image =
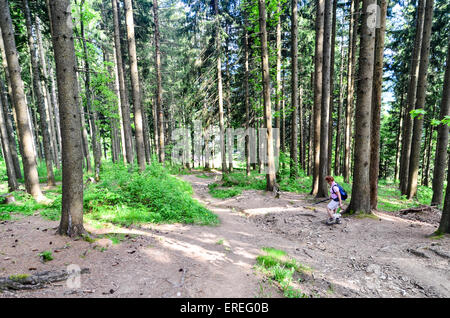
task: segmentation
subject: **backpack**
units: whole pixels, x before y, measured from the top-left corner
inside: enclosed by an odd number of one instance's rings
[[[348,198],[348,194],[346,192],[340,185],[336,183],[336,185],[339,189],[339,191],[341,195],[341,199],[344,201]],[[335,198],[337,199],[332,199],[335,201],[339,201],[339,198]],[[335,192],[333,191],[333,187],[332,190],[334,194]]]

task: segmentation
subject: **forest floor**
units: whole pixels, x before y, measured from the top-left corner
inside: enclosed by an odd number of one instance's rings
[[[193,185],[194,197],[219,217],[221,224],[215,227],[177,224],[165,225],[142,225],[129,227],[86,225],[86,229],[97,239],[90,242],[81,239],[76,241],[55,235],[58,222],[45,220],[36,212],[34,216],[14,215],[13,219],[0,222],[0,277],[64,269],[71,264],[90,269],[89,273],[81,275],[81,288],[69,289],[65,282],[53,283],[37,290],[0,292],[0,297],[231,297],[284,297],[278,286],[255,268],[257,256],[262,254],[262,247],[271,247],[285,251],[298,262],[313,269],[308,275],[304,275],[298,286],[307,297],[335,298],[348,297],[450,297],[450,236],[430,237],[438,225],[439,218],[425,213],[405,216],[398,213],[376,212],[375,217],[344,217],[341,224],[326,226],[326,203],[314,205],[311,196],[283,192],[278,200],[273,193],[246,189],[241,195],[227,199],[214,199],[208,192],[208,185],[219,178],[219,174],[211,173],[208,178],[199,178],[195,174],[179,176]],[[46,250],[51,251],[54,259],[43,263],[37,254]]]

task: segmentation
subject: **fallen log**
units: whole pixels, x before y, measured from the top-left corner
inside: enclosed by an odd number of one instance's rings
[[[0,290],[33,290],[37,289],[44,288],[46,284],[66,280],[74,274],[65,270],[56,270],[54,271],[48,271],[37,273],[33,275],[13,275],[6,277],[0,278]],[[91,272],[87,267],[80,270],[80,274],[86,274]]]

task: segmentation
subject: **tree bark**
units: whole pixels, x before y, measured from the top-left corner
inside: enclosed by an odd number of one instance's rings
[[[433,145],[433,138],[434,128],[431,124],[429,125],[428,126],[428,142],[424,145],[427,145],[425,150],[424,152],[427,164],[425,169],[422,169],[422,184],[426,187],[430,186],[429,185],[429,177],[430,163],[432,159],[431,154],[431,149]],[[433,113],[432,118],[434,118],[434,114],[436,106],[435,104],[433,107]]]
[[[231,82],[229,70],[229,37],[227,37],[225,41],[226,42],[225,49],[226,71],[225,69],[226,75],[226,91],[227,115],[227,123],[228,129],[232,127],[231,101],[230,99],[231,93],[231,86],[230,82]],[[233,161],[234,139],[231,134],[227,134],[227,141],[228,163],[228,171],[231,172],[233,171]],[[231,34],[230,33],[229,25],[227,23],[226,30],[227,34]]]
[[[276,180],[275,176],[274,151],[273,144],[272,121],[271,107],[270,86],[270,76],[268,52],[267,41],[266,18],[265,0],[258,0],[259,19],[261,46],[261,56],[263,88],[264,112],[264,123],[267,130],[266,135],[267,168],[266,177],[266,191],[273,191]]]
[[[337,0],[333,0],[332,11],[332,20],[331,43],[331,51],[330,74],[330,90],[329,119],[328,142],[328,156],[327,175],[331,175],[332,158],[333,134],[333,123],[334,101],[334,85],[335,63],[335,50],[336,28],[336,24],[337,20],[336,16],[337,10]]]
[[[250,154],[250,138],[249,134],[250,122],[250,114],[249,91],[249,59],[248,36],[248,29],[247,31],[248,25],[247,18],[245,15],[244,34],[244,56],[245,60],[244,64],[245,70],[244,79],[245,101],[246,122],[246,126],[247,132],[245,140],[246,154],[246,170],[247,176],[250,176],[250,169],[251,165]]]
[[[325,0],[316,0],[316,17],[315,26],[316,30],[315,57],[314,88],[314,135],[313,146],[314,150],[313,159],[313,181],[311,195],[317,195],[319,191],[320,167],[321,136],[321,123],[322,125],[321,116],[322,95],[323,83],[323,59],[324,41],[323,37],[324,29],[324,20]]]
[[[348,67],[347,80],[347,104],[346,111],[345,134],[344,163],[343,176],[346,183],[350,182],[351,147],[352,133],[352,119],[353,113],[355,73],[356,69],[356,51],[357,35],[359,16],[360,0],[353,0],[351,5],[349,33]]]
[[[220,32],[221,34],[220,25],[219,13],[218,4],[218,0],[214,0],[214,6],[216,29],[216,43],[217,65],[218,100],[219,108],[219,115],[220,137],[220,143],[222,167],[222,173],[226,173],[227,171],[226,159],[225,138],[224,120],[223,103],[223,90],[222,81],[221,58],[221,40]]]
[[[298,102],[299,126],[299,140],[298,144],[299,152],[299,156],[300,166],[303,171],[305,170],[305,146],[304,121],[303,92],[303,88],[301,84],[299,86]]]
[[[429,61],[429,55],[431,35],[434,0],[426,0],[425,13],[420,58],[419,75],[417,85],[417,89],[415,109],[419,109],[425,106],[427,79],[427,73]],[[413,134],[411,142],[411,153],[410,157],[407,192],[406,194],[408,199],[410,199],[416,195],[417,189],[420,154],[423,125],[423,116],[418,116],[413,121]]]
[[[74,40],[71,22],[70,0],[48,0],[49,11],[51,15],[52,35],[57,77],[58,91],[58,96],[60,108],[61,133],[62,145],[62,173],[63,177],[62,190],[62,212],[60,224],[58,230],[58,234],[73,237],[81,236],[86,233],[83,224],[83,189],[82,148],[81,121],[79,109],[79,91],[76,73],[76,65]]]
[[[123,126],[125,155],[127,163],[132,165],[133,161],[134,154],[132,146],[132,135],[131,126],[130,111],[130,107],[128,99],[128,95],[125,83],[124,70],[122,59],[121,39],[119,19],[119,8],[117,4],[117,0],[111,0],[113,9],[114,31],[115,54],[116,56],[117,66],[119,85],[119,91],[121,107],[122,118]]]
[[[355,141],[352,198],[350,203],[346,211],[348,213],[371,213],[370,202],[369,170],[370,160],[370,140],[371,130],[370,130],[372,95],[374,68],[375,28],[370,22],[376,15],[376,11],[371,5],[375,4],[376,0],[363,0],[359,64],[357,92],[357,100],[355,112]]]
[[[375,50],[375,56],[373,82],[372,111],[371,131],[371,143],[370,166],[370,187],[371,209],[376,210],[378,201],[378,182],[380,159],[380,129],[381,111],[382,93],[383,71],[384,45],[385,41],[386,19],[388,0],[380,0],[380,27],[376,29]]]
[[[297,178],[298,174],[298,150],[297,146],[298,142],[298,127],[297,123],[298,111],[298,39],[298,15],[297,0],[292,0],[291,3],[291,107],[292,111],[291,118],[291,133],[290,156],[290,177],[293,179]]]
[[[47,182],[48,186],[55,186],[55,181],[52,162],[52,146],[48,126],[48,120],[44,98],[41,89],[41,82],[37,57],[37,52],[32,32],[31,15],[27,0],[22,0],[22,3],[25,17],[28,39],[28,43],[32,68],[32,76],[33,86],[39,113],[40,115],[40,128],[43,139],[44,156],[45,158],[47,174]]]
[[[440,222],[439,227],[437,231],[438,235],[440,233],[450,233],[450,186],[446,186],[446,192],[445,196],[444,205]],[[450,184],[450,159],[448,162],[447,183]]]
[[[164,130],[164,117],[162,103],[162,89],[161,68],[160,45],[159,25],[158,14],[158,0],[153,0],[153,9],[155,28],[155,35],[154,33],[155,41],[155,62],[156,80],[157,78],[155,97],[156,106],[158,117],[157,121],[158,125],[159,147],[158,145],[159,153],[159,161],[164,164],[165,158]]]
[[[99,178],[101,162],[101,151],[98,139],[100,138],[97,132],[97,126],[96,122],[97,118],[97,114],[96,110],[92,106],[92,100],[90,84],[91,80],[90,75],[90,69],[89,56],[87,48],[85,34],[84,30],[83,11],[83,7],[86,0],[81,0],[80,7],[80,23],[81,37],[83,49],[85,73],[85,89],[87,109],[88,116],[91,128],[92,148],[94,156],[94,167],[95,179],[98,180]]]
[[[343,37],[341,43],[341,51],[340,49],[341,54],[340,69],[339,92],[339,96],[338,115],[336,129],[335,153],[334,174],[337,176],[341,174],[340,166],[341,162],[340,163],[341,141],[341,115],[343,107],[344,97],[343,90],[344,56],[344,52]]]
[[[278,1],[277,7],[277,11],[278,19],[277,17],[276,36],[276,52],[277,56],[276,65],[276,86],[275,99],[276,97],[275,104],[275,111],[277,115],[275,122],[275,128],[281,129],[281,112],[280,114],[281,108],[281,85],[282,87],[281,72],[282,47],[281,36],[281,5]],[[278,134],[276,141],[276,145],[277,153],[280,153],[281,139],[281,134]]]
[[[60,127],[59,127],[57,111],[58,106],[56,102],[56,92],[53,96],[54,82],[54,78],[51,79],[52,85],[52,92],[49,91],[49,72],[53,78],[52,71],[49,64],[47,65],[45,56],[46,56],[42,40],[40,29],[40,25],[38,17],[36,15],[35,20],[35,27],[38,50],[39,61],[42,67],[42,73],[43,77],[41,80],[44,91],[44,95],[46,95],[47,106],[46,108],[49,114],[50,133],[52,141],[54,163],[57,169],[60,169]]]
[[[445,167],[447,159],[447,153],[449,129],[448,125],[444,124],[440,124],[438,128],[438,134],[435,157],[435,162],[432,185],[433,192],[433,196],[431,201],[431,205],[440,205],[442,202]],[[448,43],[446,69],[444,79],[444,83],[442,97],[440,107],[440,120],[444,120],[445,116],[450,116],[450,37],[449,35]]]
[[[16,141],[14,136],[14,132],[11,119],[9,114],[8,99],[8,94],[5,87],[3,80],[0,75],[0,89],[1,99],[4,117],[7,135],[9,146],[9,148],[13,162],[14,170],[16,179],[21,179],[22,177],[20,162],[19,163]],[[0,38],[0,46],[3,42],[2,39]],[[0,37],[1,37],[1,30],[0,32]]]
[[[26,101],[24,91],[24,84],[21,77],[19,61],[14,37],[14,33],[10,14],[9,5],[7,0],[0,0],[0,25],[2,33],[11,82],[14,104],[16,110],[17,124],[20,131],[20,141],[23,150],[22,157],[25,179],[26,190],[30,194],[38,201],[42,200],[43,196],[39,184],[39,179],[36,166],[36,155],[33,149],[33,141],[30,128]]]
[[[141,172],[145,170],[146,163],[145,162],[145,155],[143,133],[143,128],[142,109],[140,91],[140,85],[137,60],[136,47],[132,1],[130,0],[125,0],[126,21],[128,42],[128,47],[130,63],[130,68],[133,104],[134,108],[134,118],[135,128],[136,146],[139,169]]]
[[[316,196],[317,198],[328,197],[328,185],[325,179],[328,174],[329,153],[328,154],[329,132],[329,124],[330,102],[331,93],[330,84],[331,56],[331,44],[332,22],[332,0],[325,0],[323,43],[323,58],[322,81],[322,91],[321,114],[320,148],[319,181],[318,191]]]
[[[396,154],[395,162],[394,177],[394,182],[398,180],[399,178],[399,169],[400,161],[399,163],[400,155],[400,150],[401,152],[400,144],[401,134],[403,130],[404,122],[403,110],[404,106],[404,94],[402,90],[400,101],[399,122],[398,132],[397,130]]]
[[[404,137],[402,141],[402,151],[400,161],[400,189],[402,194],[406,194],[408,183],[411,146],[411,142],[413,130],[413,122],[410,113],[413,109],[414,110],[416,99],[420,60],[422,41],[424,18],[424,12],[425,0],[418,0],[417,17],[417,23],[412,58],[410,73],[410,81],[408,87],[407,102],[404,125],[405,125]]]
[[[5,115],[3,111],[3,102],[0,98],[0,135],[3,155],[6,165],[7,174],[8,180],[8,191],[11,192],[15,191],[19,186],[16,177],[12,156],[11,157],[10,144],[8,139],[8,135],[6,126]]]

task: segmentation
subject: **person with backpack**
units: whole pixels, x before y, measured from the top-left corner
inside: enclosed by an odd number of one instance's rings
[[[331,200],[327,206],[327,211],[329,218],[327,221],[327,224],[340,224],[341,222],[340,218],[341,216],[339,212],[337,212],[338,207],[342,209],[342,203],[347,197],[347,195],[343,188],[338,184],[337,184],[332,176],[327,176],[325,179],[330,186],[330,198]]]

